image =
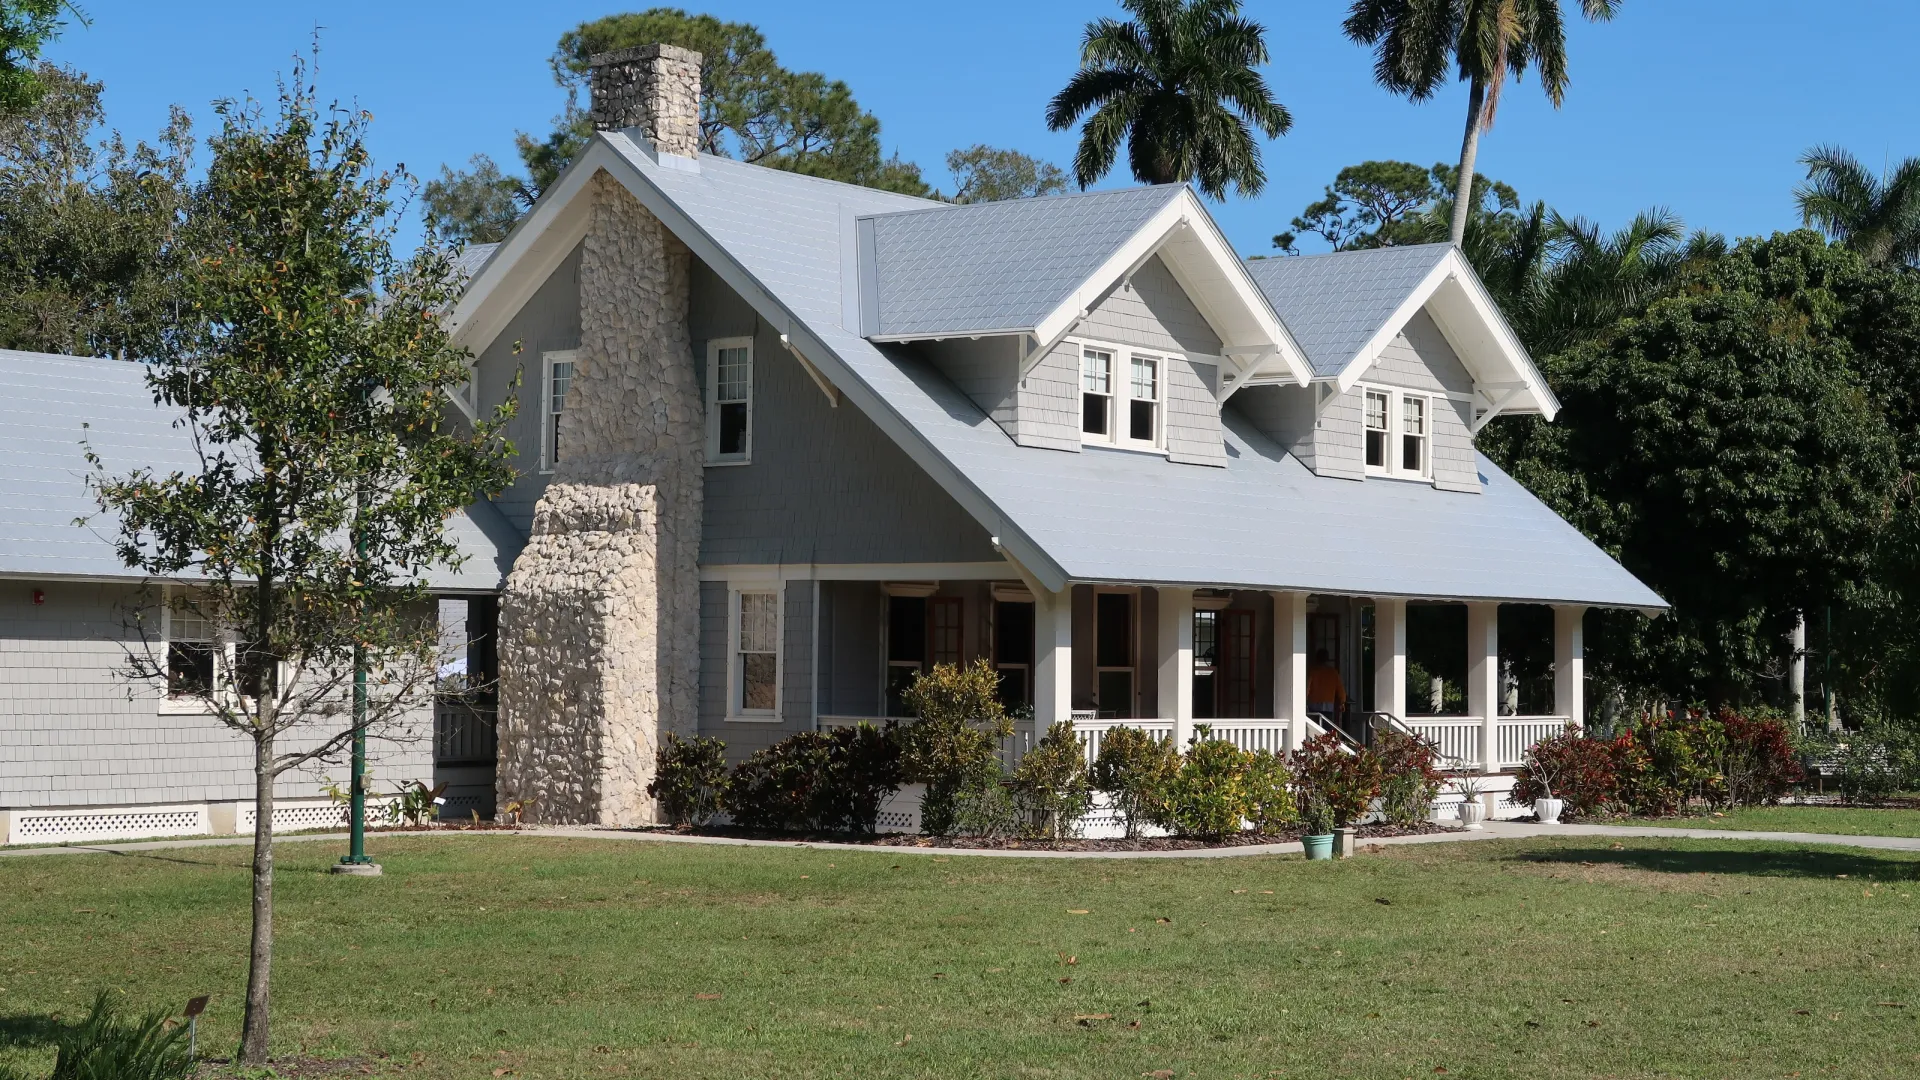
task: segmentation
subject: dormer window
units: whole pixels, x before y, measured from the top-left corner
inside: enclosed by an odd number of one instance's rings
[[[1113,352],[1086,347],[1082,351],[1083,436],[1088,441],[1109,441],[1111,432]]]
[[[1364,397],[1365,463],[1368,471],[1385,474],[1388,470],[1388,456],[1390,396],[1386,391],[1366,390]]]
[[[1363,387],[1363,415],[1365,470],[1368,475],[1420,480],[1431,479],[1431,424],[1432,400],[1428,395],[1391,388]]]
[[[1109,344],[1081,343],[1082,443],[1158,452],[1164,445],[1165,390],[1169,366],[1176,358]]]
[[[1159,358],[1134,354],[1131,358],[1131,395],[1128,405],[1128,428],[1126,435],[1129,441],[1153,446],[1158,443],[1161,375],[1162,362]]]

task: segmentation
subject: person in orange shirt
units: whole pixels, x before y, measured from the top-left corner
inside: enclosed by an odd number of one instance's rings
[[[1307,675],[1307,707],[1309,712],[1318,713],[1337,721],[1344,714],[1348,699],[1340,672],[1332,663],[1329,653],[1324,648],[1316,651],[1313,665]]]

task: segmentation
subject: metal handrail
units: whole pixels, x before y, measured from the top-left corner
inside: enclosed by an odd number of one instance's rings
[[[1389,712],[1376,710],[1368,714],[1369,733],[1376,731],[1383,725],[1388,729],[1426,743],[1443,769],[1458,770],[1476,766],[1477,763],[1469,762],[1465,759],[1443,753],[1435,740],[1415,730],[1403,719]]]
[[[1351,753],[1363,748],[1361,743],[1341,726],[1324,713],[1308,712],[1307,717],[1320,728],[1322,734],[1330,732],[1336,734],[1344,750]]]

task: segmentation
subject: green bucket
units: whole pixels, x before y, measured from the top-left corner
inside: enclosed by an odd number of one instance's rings
[[[1311,835],[1301,837],[1306,857],[1309,860],[1331,860],[1333,856],[1333,848],[1336,837],[1331,833]]]

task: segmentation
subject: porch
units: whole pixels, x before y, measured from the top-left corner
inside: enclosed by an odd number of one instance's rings
[[[1518,767],[1531,744],[1584,718],[1582,607],[1432,601],[1216,588],[1080,585],[1048,594],[1019,581],[929,579],[812,581],[812,722],[821,728],[906,716],[902,695],[915,676],[937,664],[988,660],[999,675],[1002,702],[1020,718],[1002,756],[1013,767],[1038,734],[1060,720],[1071,721],[1092,761],[1107,731],[1118,726],[1140,727],[1185,745],[1200,725],[1242,749],[1290,753],[1311,736],[1332,730],[1356,745],[1389,727],[1431,739],[1450,769],[1492,777]],[[1309,702],[1309,683],[1332,702]]]

